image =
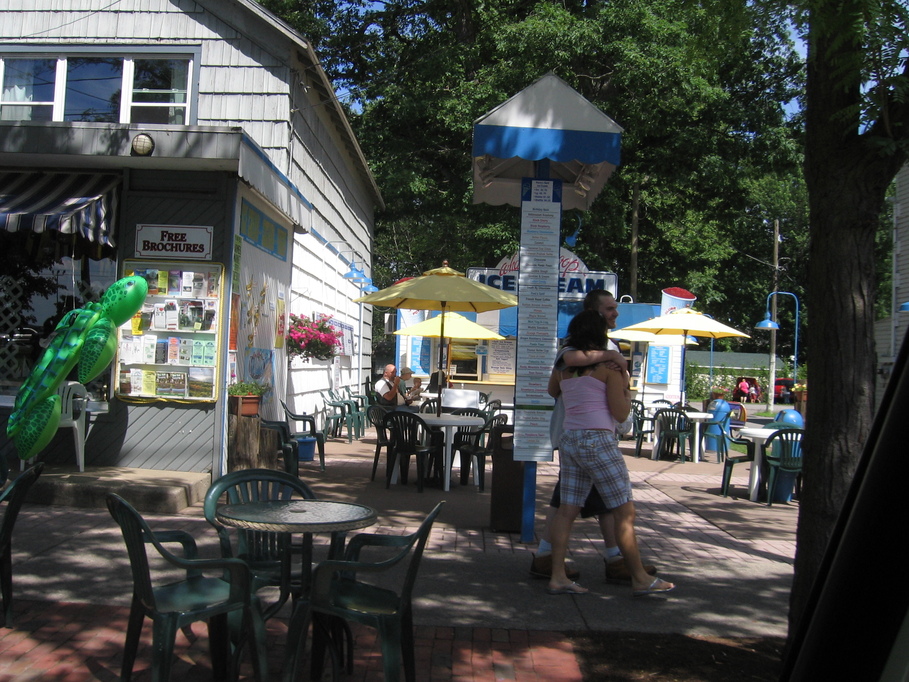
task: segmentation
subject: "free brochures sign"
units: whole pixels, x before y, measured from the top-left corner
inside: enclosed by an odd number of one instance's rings
[[[212,256],[212,240],[213,226],[190,226],[141,224],[137,226],[136,239],[136,253],[137,257],[153,258],[211,260]]]

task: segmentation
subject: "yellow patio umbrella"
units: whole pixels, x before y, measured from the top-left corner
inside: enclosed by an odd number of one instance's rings
[[[610,339],[616,339],[630,342],[651,343],[670,346],[682,345],[683,336],[679,335],[669,335],[659,336],[651,332],[646,332],[626,328],[609,331],[608,335]],[[697,345],[697,341],[687,338],[687,345]]]
[[[658,317],[626,327],[623,331],[629,332],[634,331],[649,332],[657,336],[691,336],[709,338],[720,338],[733,337],[750,338],[748,335],[713,319],[706,315],[690,308],[682,308]],[[685,402],[685,345],[682,349],[681,387],[681,403]]]
[[[451,339],[501,340],[506,338],[472,321],[457,313],[451,312],[446,312],[439,315],[401,329],[394,332],[395,335],[406,336],[416,336],[440,339],[440,344],[444,344],[447,339],[449,365],[451,357]]]
[[[399,282],[389,287],[356,299],[354,302],[404,309],[421,310],[438,310],[444,313],[452,311],[471,312],[483,312],[516,306],[519,302],[516,296],[468,278],[464,274],[449,267],[446,260],[442,267],[425,271],[421,276]],[[443,345],[440,342],[438,370],[443,371]],[[440,322],[440,339],[446,336],[444,314]],[[438,414],[441,414],[441,384]]]
[[[698,342],[689,336],[685,337],[681,335],[659,335],[649,332],[635,330],[628,327],[629,328],[618,329],[610,331],[608,335],[610,339],[632,342],[637,342],[657,345],[674,346],[679,346],[683,344],[683,339],[686,339],[686,345],[697,345]],[[645,377],[641,375],[639,400],[643,401],[645,396],[646,386]]]
[[[402,281],[353,301],[388,307],[417,310],[431,310],[465,312],[481,312],[517,306],[518,301],[516,296],[468,278],[464,274],[446,266],[426,271],[420,276]]]
[[[446,312],[441,315],[436,316],[394,332],[395,335],[410,336],[418,336],[432,338],[443,338],[443,324],[444,326],[444,338],[453,339],[501,340],[505,338],[497,333],[454,312]]]

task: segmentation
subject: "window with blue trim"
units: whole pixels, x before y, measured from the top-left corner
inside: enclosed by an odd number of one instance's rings
[[[269,218],[261,211],[257,209],[244,198],[241,203],[240,228],[240,235],[247,241],[264,251],[284,261],[288,259],[288,230],[273,220]]]

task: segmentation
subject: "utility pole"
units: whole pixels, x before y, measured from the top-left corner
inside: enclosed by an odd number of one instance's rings
[[[774,328],[770,333],[769,383],[767,404],[768,411],[772,412],[774,408],[776,373],[776,330]],[[772,262],[773,266],[772,277],[772,292],[778,291],[779,269],[779,220],[775,219],[773,225],[773,241]],[[771,319],[776,320],[777,314],[777,296],[771,296]]]
[[[639,215],[640,193],[640,181],[636,181],[633,186],[633,192],[631,222],[631,245],[629,265],[629,271],[630,287],[629,292],[633,301],[637,301],[638,259],[638,231]]]

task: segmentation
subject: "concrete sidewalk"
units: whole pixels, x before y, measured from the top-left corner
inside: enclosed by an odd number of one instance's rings
[[[592,520],[576,522],[570,552],[591,594],[575,597],[546,595],[544,581],[531,579],[528,570],[535,545],[521,544],[519,535],[490,531],[490,494],[496,483],[488,470],[486,491],[481,493],[473,485],[455,486],[448,493],[428,486],[421,495],[413,484],[385,489],[384,481],[369,481],[375,444],[368,431],[365,439],[349,444],[339,440],[327,443],[326,472],[314,464],[301,464],[301,475],[322,498],[366,503],[379,511],[379,523],[368,532],[409,533],[439,500],[447,501],[427,547],[415,592],[415,617],[418,628],[421,679],[507,679],[580,680],[580,673],[566,631],[661,632],[724,636],[784,636],[795,543],[797,504],[763,507],[744,498],[749,465],[735,467],[734,496],[723,498],[718,494],[722,465],[660,462],[632,457],[633,448],[623,445],[635,490],[638,536],[643,556],[680,587],[668,596],[633,600],[628,587],[604,583],[598,526]],[[116,679],[131,588],[128,565],[121,537],[105,509],[26,505],[16,528],[13,563],[17,629],[0,631],[0,679]],[[175,515],[146,514],[153,528],[185,528],[198,539],[203,557],[217,555],[216,537],[196,504]],[[172,679],[208,679],[205,628],[195,627],[199,642],[178,639],[182,669]],[[377,679],[368,671],[380,669],[380,658],[371,631],[358,628],[356,675],[348,679]],[[559,469],[549,463],[538,466],[537,520],[539,529]],[[284,621],[279,617],[270,623],[272,671],[279,672]],[[148,653],[140,652],[136,670],[147,669]],[[328,538],[315,538],[323,552]]]

